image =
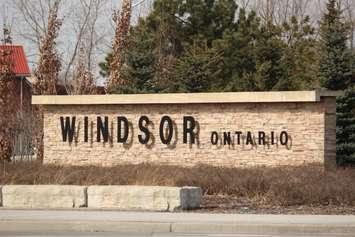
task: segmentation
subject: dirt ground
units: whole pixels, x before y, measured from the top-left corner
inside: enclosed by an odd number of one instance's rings
[[[195,210],[193,212],[208,213],[222,213],[249,214],[296,214],[323,215],[355,215],[355,206],[338,206],[334,205],[322,206],[291,206],[283,207],[285,206],[265,205],[261,205],[250,199],[233,196],[211,195],[204,195],[202,202],[201,209]]]

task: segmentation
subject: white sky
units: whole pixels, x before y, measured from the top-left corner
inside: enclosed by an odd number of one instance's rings
[[[17,8],[15,2],[16,0],[0,0],[0,23],[1,29],[5,22],[11,26],[13,41],[14,44],[23,45],[31,68],[34,69],[37,61],[38,51],[36,44],[24,36],[25,35],[31,32],[27,24]],[[95,61],[94,64],[94,74],[99,78],[99,68],[97,64],[104,59],[109,49],[114,32],[114,28],[112,20],[112,14],[113,10],[119,8],[121,4],[122,0],[102,0],[104,4],[100,12],[97,23],[97,34],[102,38],[94,50]],[[59,37],[57,41],[58,46],[58,50],[61,55],[64,65],[70,60],[71,54],[75,45],[76,29],[74,24],[79,11],[75,11],[75,7],[79,4],[79,0],[62,0],[62,5],[60,9],[59,16],[63,21],[62,27],[60,28]],[[134,0],[133,5],[132,24],[136,23],[139,16],[143,16],[147,14],[151,8],[151,4],[150,0]],[[28,0],[27,1],[37,2],[41,0]],[[0,38],[2,39],[2,29]]]
[[[11,25],[14,44],[19,44],[24,45],[25,49],[31,68],[34,68],[38,53],[37,46],[32,42],[22,35],[31,31],[16,7],[15,2],[21,0],[0,0],[0,26],[3,26],[4,22]],[[97,77],[99,77],[99,68],[97,64],[104,59],[111,44],[114,30],[112,22],[112,13],[113,9],[117,9],[121,4],[122,0],[102,0],[104,4],[100,12],[97,24],[97,32],[102,38],[94,51],[95,55],[95,65],[94,72]],[[63,21],[58,41],[59,51],[65,64],[71,56],[70,53],[73,50],[75,38],[75,27],[74,23],[79,12],[74,9],[78,7],[79,0],[62,0],[63,2],[59,16]],[[310,15],[314,24],[316,24],[320,17],[326,0],[298,0],[296,1],[307,3],[306,11],[305,14]],[[133,5],[139,5],[133,8],[132,24],[136,23],[139,16],[144,16],[148,14],[152,6],[152,0],[134,0]],[[248,3],[249,8],[257,8],[261,5],[266,3],[267,0],[236,0],[237,3],[242,4]],[[24,0],[34,2],[43,1],[45,2],[50,0]],[[353,11],[355,11],[355,0],[344,0],[352,2],[354,7]],[[289,1],[287,0],[270,0],[275,2],[280,1]]]

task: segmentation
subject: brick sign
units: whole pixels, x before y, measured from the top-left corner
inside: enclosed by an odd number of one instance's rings
[[[305,91],[301,92],[273,92],[182,94],[136,95],[74,96],[35,96],[32,103],[44,105],[44,162],[65,165],[96,165],[109,166],[126,163],[156,163],[189,166],[204,164],[220,166],[287,165],[299,165],[307,163],[324,164],[328,167],[335,165],[335,99],[337,94],[333,92]]]

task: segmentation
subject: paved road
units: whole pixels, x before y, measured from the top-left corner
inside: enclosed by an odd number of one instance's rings
[[[57,232],[43,233],[39,232],[35,233],[28,233],[14,232],[8,233],[0,231],[0,236],[5,237],[64,237],[317,237],[336,237],[355,236],[353,235],[342,235],[344,234],[336,235],[332,234],[330,235],[326,233],[321,234],[307,235],[286,235],[288,234],[282,235],[264,235],[242,234],[179,234],[169,233],[163,234],[165,233],[155,234],[150,233],[148,234],[140,234],[124,233],[116,232],[108,233],[102,232],[104,233],[80,232],[76,233],[70,232]]]
[[[122,233],[118,232],[108,233],[69,233],[65,232],[43,233],[30,233],[32,234],[24,233],[4,233],[0,232],[0,236],[5,237],[64,237],[336,237],[355,236],[353,235],[341,235],[343,234],[337,235],[322,234],[308,235],[263,235],[241,234],[173,234],[169,233],[165,234],[140,234],[140,235],[129,233]]]
[[[153,236],[160,237],[167,236],[171,237],[186,236],[191,236],[195,237],[204,236],[218,237],[243,236],[259,237],[284,236],[288,237],[299,236],[340,237],[351,236],[355,237],[355,216],[331,216],[321,215],[317,216],[305,215],[264,215],[212,214],[134,212],[100,211],[84,210],[72,211],[56,211],[10,210],[0,209],[0,236],[114,236],[126,236],[130,237],[141,236]]]

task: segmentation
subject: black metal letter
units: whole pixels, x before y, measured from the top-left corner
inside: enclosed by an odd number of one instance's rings
[[[73,115],[72,120],[70,124],[70,117],[65,117],[65,124],[64,121],[64,117],[60,117],[60,119],[62,135],[63,142],[69,141],[69,143],[72,143],[74,135],[75,129],[75,123],[76,117],[74,116]]]
[[[173,122],[169,116],[163,116],[160,123],[160,138],[163,144],[170,144],[171,140],[172,140],[173,132]],[[165,137],[164,128],[164,126],[167,121],[168,126],[168,130],[167,137]]]
[[[237,144],[240,145],[240,140],[242,132],[240,131],[236,131],[235,133],[237,136]]]
[[[88,118],[86,115],[84,118],[84,142],[87,143],[88,141]]]
[[[231,139],[230,132],[224,132],[223,135],[224,139],[223,137],[224,145],[231,145]]]
[[[148,144],[150,137],[150,133],[148,127],[147,127],[150,122],[148,117],[146,116],[141,116],[139,120],[139,128],[144,134],[144,136],[140,135],[138,135],[138,139],[141,144]],[[144,124],[145,122],[145,126]]]
[[[190,142],[191,144],[195,144],[195,141],[196,135],[194,132],[195,126],[196,128],[196,123],[195,119],[191,116],[184,116],[183,119],[183,143],[186,144],[188,143],[187,138],[188,134],[190,134]],[[188,128],[188,121],[190,125]]]
[[[217,145],[218,143],[219,136],[217,132],[215,131],[214,130],[211,134],[211,141],[212,145]]]
[[[128,138],[129,132],[129,123],[127,118],[125,117],[119,117],[121,116],[117,117],[117,142],[120,143],[126,143]],[[122,122],[123,124],[123,138],[122,135]]]
[[[259,145],[265,145],[265,132],[261,131],[259,131],[258,136],[259,134],[258,138],[259,142],[258,141]]]
[[[286,131],[282,131],[280,135],[280,141],[281,145],[287,145],[288,141],[288,135]]]
[[[104,120],[105,120],[103,124],[102,119],[101,117],[97,117],[97,142],[101,142],[101,134],[102,134],[104,142],[108,142],[109,138],[109,132],[108,121],[108,117],[106,116],[105,115]]]
[[[250,131],[248,131],[247,134],[246,145],[250,145],[249,144],[253,145],[253,140],[252,135]]]

